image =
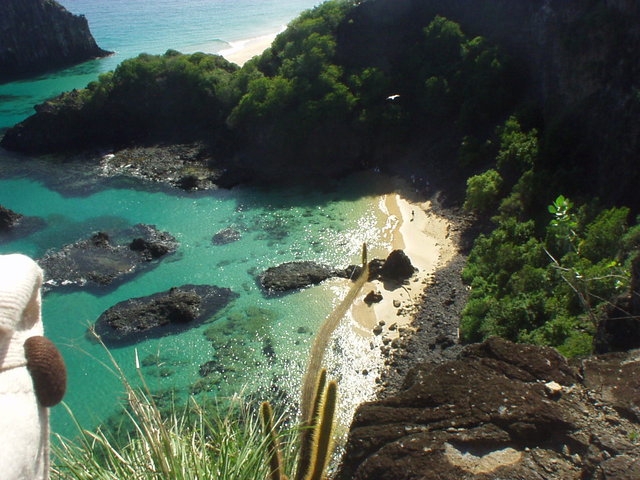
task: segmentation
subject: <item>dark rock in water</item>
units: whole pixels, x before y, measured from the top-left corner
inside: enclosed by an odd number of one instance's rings
[[[364,301],[367,305],[371,305],[373,303],[379,303],[383,298],[382,294],[376,291],[372,290],[364,297]]]
[[[133,147],[126,148],[100,157],[101,173],[111,176],[121,176],[139,178],[147,181],[167,184],[187,191],[200,190],[208,190],[217,188],[214,183],[221,173],[218,169],[210,168],[210,163],[213,161],[205,144],[196,143],[180,143]]]
[[[12,241],[31,234],[45,227],[46,223],[43,219],[36,217],[25,216],[4,207],[0,205],[0,244],[6,242]]]
[[[263,345],[262,352],[264,356],[268,359],[269,363],[273,365],[276,361],[276,353],[273,344],[273,340],[268,337],[263,340]]]
[[[173,236],[166,232],[159,231],[153,226],[139,224],[129,229],[112,233],[98,232],[87,239],[65,246],[57,251],[48,253],[38,261],[45,273],[44,291],[60,287],[72,288],[116,286],[143,269],[151,267],[151,260],[158,259],[176,250],[178,244]]]
[[[311,261],[296,261],[282,264],[278,266],[269,268],[259,277],[260,283],[265,290],[272,292],[283,292],[305,287],[316,284],[333,277],[349,278],[349,274],[346,269],[338,269],[324,265]]]
[[[239,295],[226,288],[204,285],[186,285],[144,297],[131,299],[117,304],[105,311],[96,322],[95,330],[107,345],[117,345],[133,343],[146,338],[157,337],[179,332],[198,325],[212,316]]]
[[[413,266],[408,256],[401,250],[394,250],[389,255],[382,266],[379,274],[385,279],[400,281],[406,280],[412,276],[416,270]]]
[[[358,265],[349,265],[345,270],[346,278],[348,278],[352,280],[353,281],[357,280],[360,275],[362,272],[362,266]]]
[[[142,253],[147,260],[157,259],[171,252],[173,247],[170,241],[165,240],[161,241],[155,240],[150,240],[140,237],[135,239],[130,243],[129,248],[134,251]]]
[[[630,440],[629,431],[638,432],[640,352],[590,358],[583,362],[581,370],[584,378],[556,351],[547,347],[516,344],[497,338],[491,338],[483,343],[467,346],[455,360],[441,364],[429,363],[418,366],[407,376],[404,389],[394,396],[361,405],[355,414],[338,480],[398,480],[487,480],[501,478],[529,480],[545,478],[570,479],[640,478],[640,447]]]
[[[241,233],[233,227],[227,227],[217,232],[212,238],[212,243],[215,245],[223,245],[237,241],[241,239]]]
[[[0,81],[5,81],[9,79],[28,74],[35,74],[71,65],[95,58],[104,56],[111,53],[99,48],[90,32],[87,20],[84,16],[73,15],[57,2],[50,0],[3,0],[0,4]]]
[[[0,232],[6,232],[15,227],[20,221],[23,217],[23,215],[17,213],[0,205]]]

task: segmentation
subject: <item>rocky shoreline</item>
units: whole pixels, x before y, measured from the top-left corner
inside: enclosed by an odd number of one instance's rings
[[[160,183],[186,190],[211,190],[219,187],[230,188],[236,184],[226,169],[213,166],[215,161],[211,154],[204,145],[197,143],[191,144],[178,144],[143,146],[127,148],[102,155],[93,159],[98,165],[100,175],[107,177],[121,176],[139,179],[150,182]]]
[[[439,364],[452,359],[458,354],[462,347],[458,342],[458,328],[460,316],[468,297],[468,287],[462,282],[461,273],[466,263],[467,249],[465,242],[466,233],[473,228],[473,221],[469,216],[455,207],[443,207],[434,201],[431,206],[435,213],[450,222],[451,239],[456,247],[454,255],[446,264],[435,271],[432,278],[424,288],[421,296],[415,303],[412,318],[407,328],[401,329],[399,337],[390,344],[387,350],[386,368],[377,380],[379,387],[377,398],[381,399],[397,393],[403,388],[404,381],[411,369],[423,362]]]
[[[513,343],[493,336],[481,344],[469,344],[452,360],[443,364],[423,363],[412,372],[403,391],[379,401],[361,405],[354,418],[345,455],[337,478],[341,480],[423,480],[434,479],[487,480],[499,478],[538,479],[637,479],[640,475],[640,447],[636,442],[638,427],[638,385],[639,351],[593,357],[571,364],[553,348]]]
[[[487,226],[452,206],[442,206],[433,198],[432,208],[451,223],[451,237],[457,248],[452,258],[434,273],[411,314],[413,319],[406,327],[398,329],[399,336],[383,348],[385,367],[376,379],[378,388],[375,400],[361,404],[356,410],[337,476],[337,480],[415,480],[519,478],[525,480],[542,479],[635,479],[640,477],[640,449],[636,440],[640,427],[640,397],[635,370],[640,368],[640,351],[619,352],[568,361],[554,349],[513,343],[494,337],[481,344],[461,345],[459,341],[458,326],[469,292],[461,277],[472,241]]]

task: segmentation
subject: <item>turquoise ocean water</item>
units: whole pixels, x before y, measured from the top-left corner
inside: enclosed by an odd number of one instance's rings
[[[83,426],[92,427],[114,412],[123,391],[116,377],[99,363],[107,361],[104,349],[86,338],[87,327],[106,309],[120,301],[159,292],[184,283],[211,284],[230,288],[241,295],[226,309],[206,324],[186,332],[111,350],[129,377],[136,379],[135,351],[143,363],[142,371],[152,391],[184,398],[191,390],[201,396],[224,396],[273,388],[286,395],[297,395],[312,335],[346,289],[346,282],[333,282],[280,297],[265,297],[256,282],[256,275],[269,266],[292,260],[315,260],[338,266],[359,262],[361,244],[366,240],[373,252],[389,248],[380,240],[385,219],[377,207],[377,194],[386,187],[371,188],[371,178],[354,177],[315,192],[302,189],[237,189],[194,194],[136,182],[94,178],[90,183],[78,183],[77,164],[55,163],[19,156],[0,150],[0,204],[23,214],[44,218],[45,228],[18,240],[0,242],[0,254],[19,252],[35,257],[101,230],[113,230],[138,223],[152,224],[175,235],[180,243],[178,252],[116,289],[98,294],[85,292],[48,293],[43,300],[43,315],[47,335],[60,347],[69,369],[68,393],[65,400]],[[300,0],[62,0],[71,12],[85,14],[101,47],[118,52],[114,56],[36,78],[0,85],[0,128],[12,125],[30,113],[34,104],[62,90],[81,87],[122,60],[142,52],[159,53],[171,48],[186,51],[201,50],[204,44],[210,51],[227,47],[229,43],[277,31],[302,10],[317,2]],[[368,337],[360,337],[348,323],[342,326],[329,354],[336,374],[354,388],[343,388],[345,400],[353,393],[352,403],[362,400],[367,380],[358,373],[365,368],[374,374]],[[68,414],[60,406],[53,409],[53,431],[70,437],[75,431]],[[243,234],[239,241],[222,246],[212,245],[211,235],[231,225]],[[205,379],[199,375],[199,365],[214,360],[219,370]]]

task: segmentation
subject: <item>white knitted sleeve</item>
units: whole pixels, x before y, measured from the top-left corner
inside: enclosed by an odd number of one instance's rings
[[[0,329],[11,331],[26,331],[38,326],[40,318],[40,288],[42,284],[43,274],[39,266],[29,257],[19,254],[0,255]],[[42,334],[42,332],[33,332],[32,334]]]

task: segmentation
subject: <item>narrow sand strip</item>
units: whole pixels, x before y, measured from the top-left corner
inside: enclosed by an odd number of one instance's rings
[[[450,225],[447,220],[434,214],[431,210],[430,202],[418,203],[411,203],[398,194],[387,194],[380,206],[396,224],[391,233],[391,241],[392,249],[403,249],[418,270],[405,286],[389,282],[372,281],[365,284],[351,311],[356,324],[356,330],[365,335],[370,335],[378,325],[383,330],[376,333],[392,339],[399,335],[398,330],[409,326],[421,296],[436,269],[446,264],[453,257],[455,247],[449,236]],[[364,297],[373,290],[382,294],[382,301],[368,306],[364,301]]]
[[[218,53],[228,60],[241,66],[255,56],[260,54],[270,47],[273,41],[279,32],[274,33],[232,43],[230,47],[219,52]]]

